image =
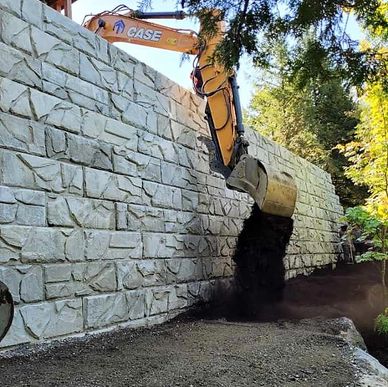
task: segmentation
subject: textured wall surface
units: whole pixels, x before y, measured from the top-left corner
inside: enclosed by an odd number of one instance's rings
[[[203,115],[203,101],[138,61],[35,0],[0,0],[0,280],[8,285],[15,299],[16,313],[12,329],[0,346],[6,347],[107,328],[121,324],[137,326],[164,321],[201,299],[209,299],[217,286],[227,286],[233,274],[232,258],[238,235],[253,203],[247,196],[226,189],[223,178],[209,169],[208,135]],[[328,174],[255,133],[248,132],[251,153],[292,173],[297,180],[299,191],[293,233],[285,259],[287,277],[309,272],[315,267],[335,263],[338,254],[337,219],[342,210]]]

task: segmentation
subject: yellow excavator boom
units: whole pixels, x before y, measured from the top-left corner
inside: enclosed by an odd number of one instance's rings
[[[131,10],[123,5],[112,11],[107,11],[90,17],[84,25],[90,30],[95,32],[110,42],[124,42],[196,55],[195,66],[192,75],[194,82],[194,89],[198,95],[206,99],[206,113],[212,138],[215,146],[217,158],[226,168],[222,172],[229,188],[247,193],[252,197],[263,212],[285,217],[291,217],[294,211],[297,191],[293,178],[285,172],[279,171],[247,154],[248,143],[244,136],[244,128],[242,122],[242,115],[235,73],[224,68],[213,60],[216,48],[222,39],[225,32],[225,24],[223,20],[218,20],[217,10],[213,11],[216,21],[216,33],[205,42],[201,42],[194,31],[175,29],[154,23],[145,19],[183,19],[186,15],[182,12],[171,12],[147,13]]]

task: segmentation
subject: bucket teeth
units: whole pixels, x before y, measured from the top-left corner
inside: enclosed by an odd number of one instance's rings
[[[269,214],[285,217],[290,217],[294,214],[297,192],[297,187],[291,175],[283,171],[276,170],[266,165],[249,155],[244,155],[237,164],[226,181],[228,188],[247,193],[252,197],[257,204],[260,210]]]

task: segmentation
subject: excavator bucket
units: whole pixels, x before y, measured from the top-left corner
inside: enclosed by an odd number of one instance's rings
[[[4,283],[0,282],[0,342],[7,333],[11,325],[13,319],[14,313],[14,308],[12,296],[7,287]]]
[[[249,155],[243,155],[226,181],[228,188],[248,193],[255,201],[262,212],[270,214],[285,217],[292,217],[295,207],[297,192],[297,188],[292,176],[285,172],[276,170],[266,165]]]

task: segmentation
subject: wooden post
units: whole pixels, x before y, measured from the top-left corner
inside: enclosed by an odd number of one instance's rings
[[[75,2],[71,0],[52,0],[46,3],[57,11],[61,13],[63,9],[65,16],[72,18],[72,2]]]
[[[72,19],[72,0],[64,0],[64,5],[65,15],[71,19]]]

